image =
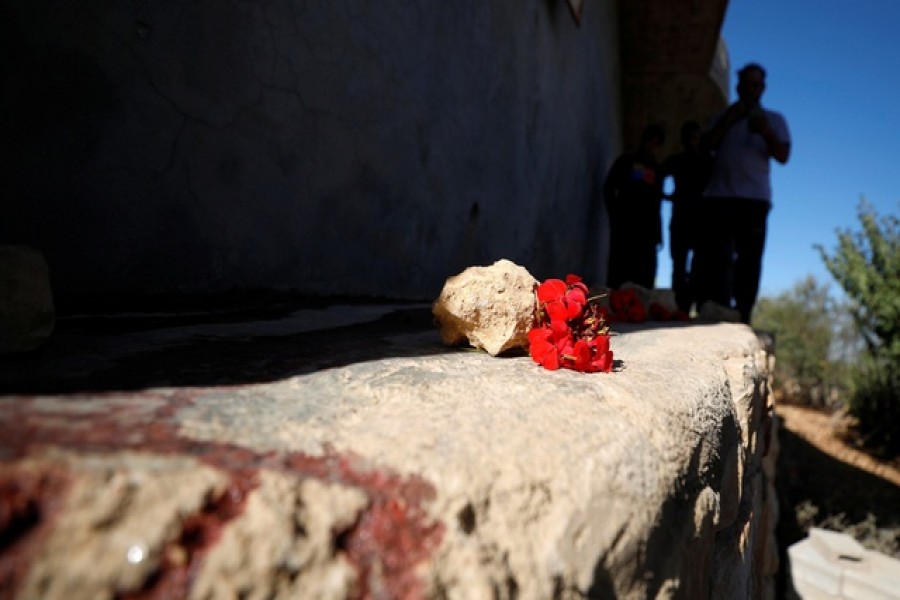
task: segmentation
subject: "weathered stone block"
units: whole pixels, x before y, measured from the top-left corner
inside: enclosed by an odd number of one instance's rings
[[[291,371],[283,377],[260,377],[252,360],[245,364],[246,383],[232,386],[157,387],[124,393],[0,396],[0,488],[5,489],[19,539],[0,553],[0,565],[18,565],[8,580],[17,597],[92,598],[131,594],[162,597],[177,583],[183,592],[165,597],[223,597],[312,598],[385,597],[460,600],[500,598],[770,598],[775,564],[771,479],[775,456],[767,388],[769,357],[752,331],[745,325],[674,323],[663,326],[620,325],[611,341],[618,362],[613,373],[548,372],[524,356],[493,359],[485,353],[442,351],[434,328],[379,334],[387,353],[348,357],[345,342],[325,368]],[[160,344],[159,333],[128,340],[134,354]],[[290,344],[288,363],[297,365],[296,344]],[[282,321],[284,328],[304,326],[293,318]],[[243,340],[247,330],[240,326],[232,334]]]
[[[537,281],[526,269],[503,258],[488,267],[471,267],[448,279],[439,297],[433,305],[433,313],[438,323],[444,343],[451,345],[459,345],[466,342],[495,356],[512,348],[527,347],[528,341],[527,334],[533,323],[535,302],[534,287]]]

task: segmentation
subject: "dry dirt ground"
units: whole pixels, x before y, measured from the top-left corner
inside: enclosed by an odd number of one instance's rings
[[[788,546],[804,538],[811,525],[847,533],[869,548],[900,559],[900,459],[881,461],[853,445],[852,434],[841,414],[802,406],[779,404],[776,409],[780,424],[779,440],[781,445],[778,462],[777,483],[781,513],[778,528],[778,536],[782,554],[782,565],[786,565],[786,550]],[[783,589],[786,569],[781,568],[779,587]]]

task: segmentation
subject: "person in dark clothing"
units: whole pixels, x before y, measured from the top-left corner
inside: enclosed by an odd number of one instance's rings
[[[672,210],[669,228],[670,234],[669,244],[672,261],[672,287],[679,309],[685,312],[689,312],[694,300],[691,278],[691,261],[698,231],[698,221],[700,217],[697,207],[708,178],[710,162],[709,156],[700,150],[701,125],[694,120],[683,123],[681,130],[681,143],[684,149],[677,154],[671,156],[664,162],[662,170],[665,177],[672,176],[674,189],[671,195],[664,197],[672,202]]]
[[[647,288],[653,288],[656,273],[658,248],[662,241],[662,229],[660,211],[663,192],[661,171],[657,159],[657,153],[665,138],[664,129],[658,125],[647,126],[641,136],[638,152],[624,154],[615,160],[606,178],[603,190],[605,204],[608,212],[611,236],[607,287],[617,288],[628,281]]]
[[[766,87],[766,70],[761,66],[752,62],[738,72],[737,100],[714,119],[711,128],[701,136],[701,146],[713,154],[709,181],[703,193],[701,210],[705,218],[704,234],[695,256],[698,304],[708,299],[729,309],[734,304],[742,322],[749,323],[759,289],[768,215],[772,204],[772,191],[770,179],[770,159],[785,165],[790,157],[791,137],[783,114],[763,107],[760,101]]]

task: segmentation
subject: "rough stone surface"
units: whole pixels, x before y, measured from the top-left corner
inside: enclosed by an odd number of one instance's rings
[[[244,514],[227,529],[202,565],[191,592],[194,597],[205,598],[231,597],[236,589],[250,598],[343,598],[351,596],[356,584],[357,573],[344,554],[336,549],[335,532],[346,532],[357,520],[367,504],[367,497],[357,489],[323,483],[314,479],[299,480],[289,475],[266,471],[260,474],[260,488],[250,496]]]
[[[221,502],[244,503],[243,492],[229,485],[228,477],[221,471],[201,464],[194,458],[140,454],[82,455],[58,454],[4,466],[0,475],[9,481],[11,476],[68,471],[74,481],[58,507],[59,515],[43,540],[19,586],[20,598],[107,598],[111,592],[130,594],[142,589],[169,598],[187,597],[208,598],[234,597],[238,592],[254,598],[342,598],[350,596],[358,574],[334,545],[334,533],[349,530],[367,503],[365,495],[354,489],[265,470],[261,472],[241,511],[221,512]],[[161,577],[153,586],[146,584],[161,572],[177,575]]]
[[[433,306],[433,312],[444,342],[449,345],[459,345],[466,342],[495,356],[511,348],[526,348],[528,344],[527,334],[534,321],[535,296],[534,287],[538,281],[524,268],[504,259],[486,267],[469,267],[459,274],[448,279]]]
[[[211,364],[194,338],[205,329],[193,327],[189,338],[149,336],[155,346],[131,357],[142,366],[126,381],[117,370],[100,371],[123,387],[90,394],[77,386],[84,374],[76,362],[44,362],[44,368],[69,368],[68,391],[0,396],[0,516],[5,545],[0,553],[0,577],[5,588],[46,598],[97,597],[199,597],[440,598],[445,600],[579,598],[761,598],[770,590],[771,514],[766,516],[767,459],[772,459],[766,353],[749,327],[735,324],[620,326],[611,343],[617,359],[613,373],[549,372],[523,356],[499,358],[445,347],[437,331],[406,326],[397,318],[370,325],[291,335],[298,323],[288,318],[276,342],[264,336],[247,346],[247,326],[234,329],[244,345],[216,345]],[[178,379],[180,371],[218,366],[230,372],[226,384],[160,385]],[[63,331],[41,360],[50,361],[68,341]],[[73,539],[85,558],[73,559]]]
[[[43,542],[21,587],[21,598],[102,598],[112,591],[134,590],[147,580],[166,557],[164,545],[180,531],[183,516],[198,512],[211,494],[225,487],[226,480],[221,474],[187,459],[122,454],[114,457],[104,456],[58,457],[9,465],[8,475],[18,472],[45,472],[63,468],[70,470],[73,483],[60,508],[59,516]]]
[[[55,314],[47,264],[40,252],[24,246],[0,246],[0,355],[34,350],[40,346],[53,331]]]

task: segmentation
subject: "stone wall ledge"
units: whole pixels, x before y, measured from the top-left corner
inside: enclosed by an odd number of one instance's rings
[[[611,344],[618,364],[611,374],[542,370],[526,356],[493,358],[482,352],[443,348],[436,330],[389,319],[376,331],[365,326],[302,332],[295,316],[255,324],[270,344],[251,352],[247,326],[231,325],[232,336],[215,357],[233,371],[260,369],[279,376],[229,379],[214,385],[186,385],[174,374],[190,367],[193,356],[169,329],[122,338],[117,364],[172,373],[173,386],[161,374],[147,387],[0,396],[0,534],[0,581],[22,598],[180,597],[319,598],[757,598],[770,596],[777,563],[773,532],[776,513],[771,485],[775,452],[768,389],[769,355],[751,329],[737,324],[654,324],[618,327]],[[46,368],[112,368],[63,330],[40,358]],[[195,327],[184,334],[195,342],[227,333]],[[17,382],[7,363],[0,370],[0,381]],[[146,351],[166,347],[167,358]],[[105,352],[98,337],[93,352]],[[312,321],[329,320],[311,311]]]

